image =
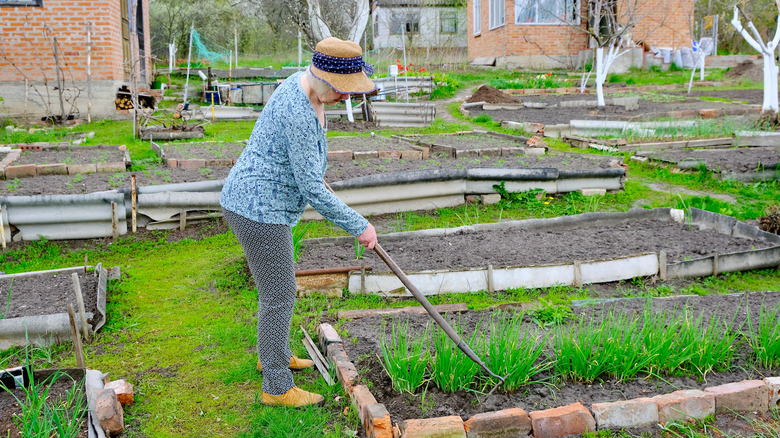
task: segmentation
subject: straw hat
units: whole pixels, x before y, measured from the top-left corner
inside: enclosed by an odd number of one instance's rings
[[[316,46],[310,70],[313,76],[326,83],[337,92],[343,94],[360,94],[369,93],[375,90],[377,86],[366,76],[374,73],[371,65],[362,60],[362,48],[355,42],[342,40],[334,37],[329,37],[319,42]]]

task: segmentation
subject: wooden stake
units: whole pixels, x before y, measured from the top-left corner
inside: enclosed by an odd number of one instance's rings
[[[574,286],[577,287],[581,287],[583,284],[581,269],[581,262],[579,261],[575,261],[573,262],[574,272]]]
[[[186,227],[187,217],[187,211],[185,210],[181,210],[180,213],[180,231],[184,231]]]
[[[77,272],[71,274],[72,281],[80,318],[81,322],[81,329],[84,340],[87,341],[90,339],[90,334],[87,320],[86,316],[84,300]]]
[[[118,223],[117,204],[114,202],[111,203],[112,226],[112,238],[115,239],[118,237]]]
[[[69,303],[67,306],[67,310],[69,318],[71,329],[71,334],[74,347],[74,352],[76,359],[76,363],[77,367],[81,368],[85,368],[85,359],[80,336],[76,327],[75,314],[72,304]]]
[[[487,273],[488,292],[493,293],[495,292],[494,278],[493,273],[493,268],[492,264],[489,264],[488,266]]]
[[[662,281],[666,281],[668,276],[667,271],[667,255],[666,251],[662,250],[659,253],[659,276]]]
[[[0,239],[2,242],[2,249],[5,250],[6,248],[6,243],[4,225],[2,218],[2,211],[0,208]]]
[[[91,22],[87,21],[87,66],[86,64],[87,71],[87,92],[88,90],[87,122],[91,123],[92,94],[91,59]]]
[[[58,52],[58,47],[57,38],[55,37],[53,38],[54,44],[54,53],[56,72],[57,86],[58,90],[61,113],[61,119],[60,123],[65,125],[65,116],[63,94],[62,85],[60,75],[59,57]]]
[[[86,275],[88,268],[88,254],[85,254],[84,263],[84,272]]]
[[[304,335],[303,343],[312,360],[314,361],[316,367],[328,385],[332,385],[335,384],[329,373],[329,363],[322,355],[311,338],[303,327],[304,326],[299,326]]]
[[[137,196],[136,175],[132,173],[131,178],[131,214],[132,232],[136,234],[137,226],[137,216],[136,218],[137,210]]]

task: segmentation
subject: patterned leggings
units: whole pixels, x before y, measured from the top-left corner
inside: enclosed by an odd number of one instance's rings
[[[263,366],[262,391],[272,395],[282,395],[294,386],[292,374],[289,368],[290,358],[292,354],[289,346],[290,328],[297,290],[294,273],[292,236],[290,227],[286,225],[260,223],[223,209],[224,216],[242,246],[248,264],[258,290],[259,302],[257,333],[257,349],[259,359]]]

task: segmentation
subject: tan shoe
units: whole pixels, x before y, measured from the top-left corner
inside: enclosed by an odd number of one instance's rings
[[[320,405],[324,403],[324,398],[322,395],[306,391],[296,386],[294,386],[284,394],[275,396],[264,392],[262,394],[261,400],[263,404],[276,406],[299,407],[314,405]]]
[[[289,368],[294,371],[302,370],[314,366],[314,362],[312,360],[304,359],[299,358],[293,355],[290,359],[290,363]],[[258,359],[257,367],[258,371],[262,371],[262,364]]]

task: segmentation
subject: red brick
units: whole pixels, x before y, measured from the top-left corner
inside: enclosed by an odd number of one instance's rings
[[[630,400],[620,401],[609,403],[597,403],[592,405],[591,409],[595,416],[596,423],[599,430],[614,428],[632,428],[654,426],[659,422],[657,406],[653,400],[649,398],[639,398]]]
[[[734,411],[739,412],[766,412],[769,408],[769,388],[762,380],[743,380],[743,381],[706,388],[704,391],[715,395],[715,410],[716,414]]]
[[[448,416],[446,417],[439,417],[427,419],[412,419],[403,421],[401,426],[402,438],[465,438],[467,437],[462,419],[458,416]]]
[[[377,151],[378,157],[380,159],[388,159],[386,158],[395,159],[400,159],[402,155],[401,151],[397,151],[391,150],[389,151]]]
[[[560,437],[573,434],[581,434],[587,432],[592,432],[596,430],[595,420],[587,409],[580,403],[573,404],[553,409],[532,412],[529,414],[532,424],[534,438],[551,438]]]
[[[354,409],[357,411],[359,420],[364,424],[366,423],[367,414],[366,410],[367,406],[378,403],[366,385],[355,385],[350,396]]]
[[[328,344],[326,350],[327,356],[330,362],[335,363],[342,361],[349,361],[348,356],[341,342]]]
[[[683,390],[668,394],[656,396],[651,399],[655,401],[658,408],[659,414],[659,422],[663,423],[680,420],[686,420],[690,418],[699,419],[715,413],[715,398],[714,394],[696,390]]]
[[[166,165],[171,168],[177,168],[178,166],[178,160],[176,159],[166,159]]]
[[[329,161],[353,161],[353,155],[352,151],[328,151],[327,157]]]
[[[702,119],[710,119],[717,118],[718,116],[718,110],[716,109],[701,109],[700,111],[699,109],[699,114]]]
[[[467,438],[507,438],[528,435],[532,429],[531,421],[527,413],[523,410],[519,408],[512,408],[499,411],[475,414],[464,423],[464,427],[467,433]]]
[[[336,370],[337,376],[346,394],[352,394],[354,384],[358,378],[358,374],[356,368],[352,362],[338,361],[340,362],[336,362]]]
[[[5,169],[5,178],[11,180],[17,178],[35,177],[37,173],[37,169],[35,164],[29,164],[27,165],[23,165],[7,166]]]
[[[106,389],[113,389],[116,394],[117,394],[117,398],[121,405],[125,406],[133,403],[134,399],[134,392],[133,385],[129,383],[122,379],[118,380],[107,383],[104,387]]]
[[[763,380],[767,386],[769,390],[769,403],[770,407],[774,407],[780,410],[780,377],[768,377]]]
[[[390,415],[386,408],[383,404],[371,404],[366,407],[366,420],[364,424],[368,438],[394,438],[393,430]]]
[[[326,323],[321,323],[318,328],[318,338],[322,349],[325,350],[327,346],[332,343],[341,343],[342,340],[334,328],[330,324]]]
[[[67,175],[67,165],[64,163],[54,163],[56,164],[51,164],[37,165],[37,175]]]
[[[233,160],[231,159],[211,159],[205,161],[205,165],[208,167],[219,166],[232,166],[233,164]]]
[[[185,169],[196,169],[206,167],[206,163],[205,160],[187,159],[183,160],[178,160],[178,167]]]
[[[401,153],[401,157],[399,158],[406,160],[422,160],[423,156],[422,151],[416,150],[412,150],[414,151],[402,151]]]

